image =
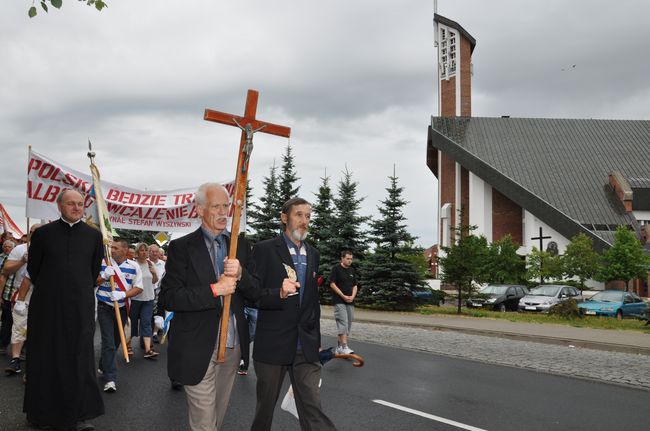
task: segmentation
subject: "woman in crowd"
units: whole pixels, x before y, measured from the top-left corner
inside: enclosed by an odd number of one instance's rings
[[[140,336],[140,344],[143,348],[145,352],[144,357],[148,359],[153,359],[159,354],[153,350],[151,339],[153,334],[152,326],[154,297],[154,284],[159,280],[153,264],[148,258],[148,246],[144,243],[138,243],[135,248],[135,260],[139,264],[142,273],[143,291],[138,295],[132,298],[130,309],[131,327],[131,337]],[[133,353],[129,345],[129,354]]]

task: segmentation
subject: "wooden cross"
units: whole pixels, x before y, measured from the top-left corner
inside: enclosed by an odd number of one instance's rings
[[[243,117],[212,110],[206,109],[204,115],[204,120],[211,121],[237,127],[242,130],[239,149],[239,153],[236,173],[234,198],[233,202],[234,208],[231,227],[231,238],[228,258],[236,259],[237,244],[241,213],[245,200],[248,170],[248,166],[253,146],[252,141],[254,133],[259,131],[283,137],[290,138],[291,128],[261,121],[255,118],[259,93],[255,90],[248,89],[246,103]],[[224,362],[230,310],[230,294],[224,298],[222,311],[217,362]]]

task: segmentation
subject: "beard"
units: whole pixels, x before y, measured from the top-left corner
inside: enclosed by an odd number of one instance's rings
[[[294,229],[292,230],[291,231],[291,235],[294,240],[299,241],[303,241],[307,238],[308,234],[308,232],[306,229],[302,234],[297,230],[299,229]]]

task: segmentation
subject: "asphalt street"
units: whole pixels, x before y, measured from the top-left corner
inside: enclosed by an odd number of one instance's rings
[[[382,337],[371,343],[355,341],[353,348],[367,360],[363,368],[352,367],[350,361],[335,359],[323,367],[322,395],[324,408],[339,430],[576,430],[610,429],[643,430],[648,429],[646,412],[650,396],[649,391],[581,379],[567,377],[402,348],[381,345]],[[144,360],[139,350],[129,365],[120,362],[118,392],[105,395],[106,415],[91,421],[99,430],[188,430],[184,393],[171,390],[166,374],[166,350],[164,346],[157,361]],[[247,430],[252,420],[255,402],[255,376],[253,370],[247,377],[237,376],[223,430]],[[19,378],[2,376],[0,384],[0,430],[29,430],[21,412],[23,388]],[[279,409],[279,401],[272,430],[299,430],[298,422],[292,415]],[[324,346],[334,345],[334,337],[324,337]]]

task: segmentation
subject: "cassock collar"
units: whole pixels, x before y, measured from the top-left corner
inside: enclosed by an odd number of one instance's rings
[[[59,219],[64,223],[72,227],[78,223],[81,222],[81,219],[77,220],[77,221],[72,223],[68,221],[62,217]]]

